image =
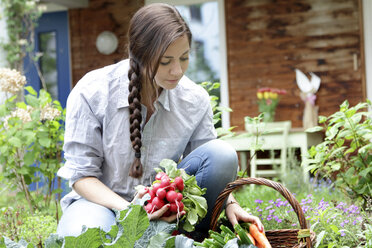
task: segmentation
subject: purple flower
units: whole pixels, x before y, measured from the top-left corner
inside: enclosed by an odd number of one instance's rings
[[[277,210],[273,209],[270,209],[269,212],[271,214],[275,212]]]
[[[257,213],[258,212],[262,212],[262,210],[258,205],[256,208]]]
[[[255,203],[259,204],[263,203],[263,201],[259,199],[257,199],[256,198]]]
[[[277,219],[277,221],[276,219],[277,223],[281,223],[282,221],[282,219]]]
[[[341,237],[344,237],[345,235],[344,231],[342,230],[340,230]]]
[[[264,209],[267,210],[272,208],[271,204],[270,206],[268,206]]]

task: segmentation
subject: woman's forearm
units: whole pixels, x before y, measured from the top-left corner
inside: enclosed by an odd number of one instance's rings
[[[127,208],[130,203],[114,192],[104,184],[98,179],[94,177],[88,177],[77,180],[73,185],[73,189],[81,196],[90,201],[101,205],[111,209],[116,208],[114,209],[121,210]]]

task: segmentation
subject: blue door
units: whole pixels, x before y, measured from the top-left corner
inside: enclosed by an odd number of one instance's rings
[[[37,64],[30,59],[26,59],[24,69],[28,84],[32,86],[37,91],[43,88],[44,84],[54,100],[60,101],[61,105],[65,108],[67,97],[71,89],[70,70],[69,41],[68,26],[68,15],[66,11],[57,12],[44,13],[39,20],[38,26],[35,31],[35,51],[42,55],[37,63],[41,73],[43,76],[43,80],[40,79],[36,65]]]
[[[25,58],[24,68],[24,72],[27,79],[28,85],[30,85],[37,91],[43,88],[43,84],[45,85],[47,90],[51,95],[54,100],[58,100],[64,109],[66,106],[66,101],[71,89],[70,70],[69,42],[68,25],[68,16],[67,11],[63,11],[57,12],[44,13],[39,20],[38,26],[35,31],[35,52],[43,54],[37,62],[35,62],[29,58]],[[66,182],[61,185],[64,190],[62,196],[66,193],[67,189]],[[38,187],[36,183],[32,183],[29,189],[34,190]],[[37,67],[43,76],[43,80],[40,79]],[[39,186],[43,186],[43,182],[39,182]],[[55,185],[59,184],[56,179]]]

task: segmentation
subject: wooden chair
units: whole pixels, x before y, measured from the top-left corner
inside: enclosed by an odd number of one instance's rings
[[[291,121],[281,121],[279,122],[271,122],[263,123],[263,134],[259,135],[258,140],[261,146],[261,151],[268,151],[270,154],[270,158],[258,158],[256,153],[255,146],[251,144],[250,153],[251,158],[250,165],[250,177],[274,177],[284,173],[286,169],[287,159],[287,143],[289,130],[291,129]],[[264,135],[267,132],[272,132],[279,133],[282,137],[279,142],[274,142]],[[245,128],[247,132],[256,135],[256,131],[252,124],[248,123],[247,118],[245,118]],[[280,157],[276,158],[272,154],[280,149]],[[271,169],[262,169],[263,165],[271,165]],[[280,170],[275,169],[275,166],[279,166]],[[253,153],[256,155],[252,157]]]

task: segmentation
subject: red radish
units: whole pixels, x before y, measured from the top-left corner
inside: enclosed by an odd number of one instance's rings
[[[155,176],[155,180],[159,180],[160,181],[163,176],[167,174],[163,172],[160,172],[156,174],[158,175]]]
[[[177,212],[178,208],[176,204],[177,203],[170,203],[170,207],[169,210],[174,213],[178,212],[178,210]]]
[[[180,212],[183,211],[184,207],[184,204],[181,202],[176,202],[178,201],[175,202],[178,208],[176,209]]]
[[[182,202],[180,201],[184,198],[183,197],[182,193],[177,193],[177,197],[176,200],[180,202]]]
[[[169,217],[172,213],[169,208],[162,216],[165,217]]]
[[[166,195],[166,199],[171,203],[175,202],[177,198],[177,192],[176,192],[172,190],[171,190],[167,192]]]
[[[151,213],[153,210],[153,205],[150,203],[148,203],[145,207],[145,209],[147,213]]]
[[[158,209],[162,208],[164,205],[165,204],[163,200],[162,200],[157,197],[155,197],[152,201],[153,206],[154,206]]]
[[[149,190],[149,192],[148,192],[151,198],[149,201],[153,201],[152,200],[156,195],[154,191],[153,190]]]
[[[184,187],[184,183],[182,177],[176,177],[174,180],[175,183],[177,187],[180,191],[183,191]]]
[[[170,182],[169,190],[173,190],[173,191],[177,189],[175,188],[177,188],[175,183],[173,181],[171,184]]]
[[[168,176],[163,176],[161,180],[160,186],[162,187],[160,188],[165,188],[169,186],[170,184],[170,180]]]
[[[163,188],[159,188],[156,193],[156,196],[160,199],[164,199],[167,193],[165,189]]]
[[[161,186],[161,184],[159,183],[154,183],[152,187],[155,194],[157,191]]]

